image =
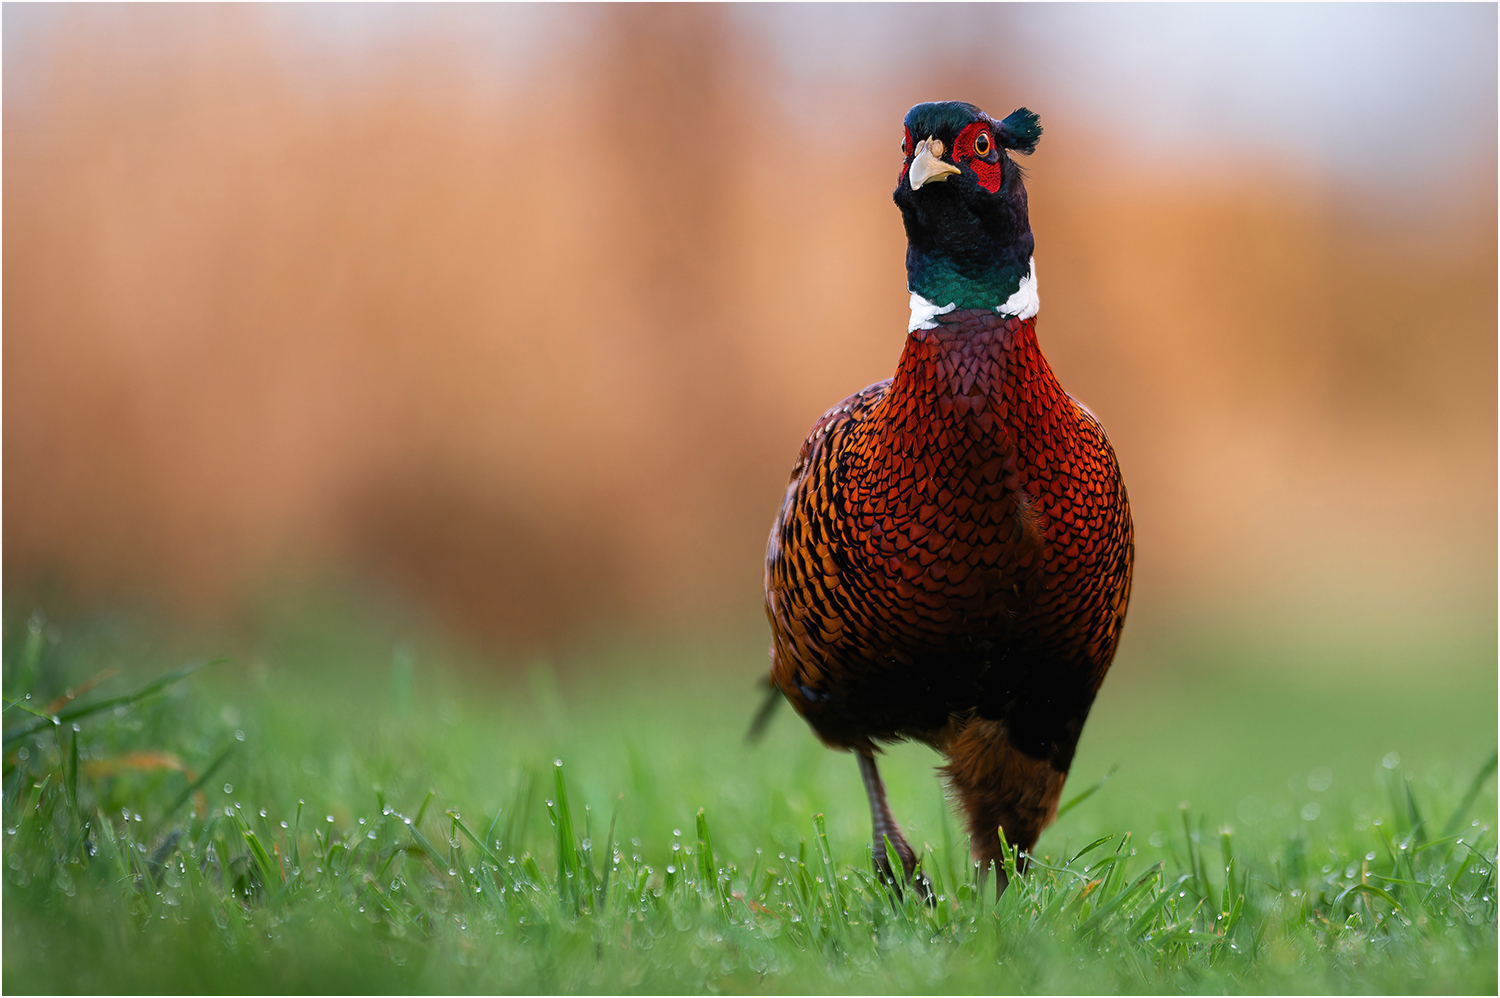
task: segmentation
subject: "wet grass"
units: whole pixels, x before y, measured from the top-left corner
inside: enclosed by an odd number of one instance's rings
[[[883,764],[892,800],[939,895],[933,905],[895,896],[872,877],[865,806],[853,758],[823,750],[787,711],[757,747],[744,744],[762,652],[751,644],[679,648],[669,655],[627,651],[499,675],[357,627],[309,624],[282,629],[230,663],[179,669],[128,631],[83,625],[62,630],[22,616],[5,627],[4,989],[9,992],[823,992],[1494,992],[1496,988],[1494,640],[1331,643],[1295,636],[1260,647],[1228,628],[1176,629],[1123,656],[1095,709],[1066,796],[1078,801],[1041,840],[1031,870],[998,900],[973,869],[923,748],[897,747]]]

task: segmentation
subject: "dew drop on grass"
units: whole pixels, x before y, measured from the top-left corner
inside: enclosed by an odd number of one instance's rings
[[[225,794],[229,794],[233,792],[233,785],[230,783],[225,783],[223,786],[223,791]]]
[[[1384,756],[1381,761],[1382,766],[1388,770],[1393,770],[1399,766],[1401,761],[1400,753],[1394,751],[1390,751]]]
[[[259,810],[259,816],[263,818],[267,817],[267,810],[263,808]]]
[[[235,737],[237,741],[244,742],[246,738],[245,732],[241,729],[237,729],[235,732]]]
[[[376,832],[372,829],[366,835],[367,839],[374,841],[377,837]]]
[[[326,821],[329,823],[333,823],[335,819],[331,814],[326,816]]]
[[[1372,851],[1366,854],[1364,858],[1368,861],[1372,861],[1376,859],[1376,853]]]
[[[281,829],[286,829],[289,827],[287,821],[283,820],[279,822]]]

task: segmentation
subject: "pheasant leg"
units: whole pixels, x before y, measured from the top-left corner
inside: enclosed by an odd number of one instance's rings
[[[915,875],[917,865],[915,853],[905,839],[889,808],[884,787],[872,753],[858,752],[860,772],[870,805],[873,830],[873,847],[876,870],[883,881],[899,888],[904,883],[911,883],[922,897],[929,895],[926,879]],[[903,868],[901,877],[897,877],[891,868],[886,847],[887,840],[899,858]]]

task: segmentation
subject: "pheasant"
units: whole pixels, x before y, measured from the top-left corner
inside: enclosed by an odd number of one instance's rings
[[[1022,107],[998,122],[970,103],[918,103],[905,116],[904,161],[894,195],[906,231],[911,320],[896,374],[845,399],[817,420],[801,449],[769,538],[765,570],[765,604],[773,635],[768,707],[782,694],[828,747],[855,752],[871,809],[877,869],[892,880],[887,840],[911,883],[918,862],[890,810],[875,760],[880,744],[915,739],[941,752],[949,791],[966,818],[973,856],[985,872],[1003,855],[998,829],[1017,850],[1028,851],[1053,818],[1085,719],[1115,653],[1127,607],[1133,563],[1133,533],[1127,495],[1113,451],[1096,416],[1064,391],[1040,350],[1034,328],[1039,304],[1024,174],[1006,150],[1030,155],[1042,134],[1037,115]]]

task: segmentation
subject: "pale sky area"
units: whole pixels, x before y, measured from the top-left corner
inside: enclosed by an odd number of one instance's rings
[[[1081,4],[772,4],[735,6],[731,12],[758,53],[770,56],[778,71],[765,89],[793,115],[827,115],[823,94],[834,87],[847,113],[879,113],[848,107],[850,96],[883,106],[898,80],[950,59],[988,67],[1025,102],[1041,105],[1050,128],[1071,123],[1112,138],[1144,159],[1189,166],[1196,157],[1270,156],[1298,161],[1359,185],[1380,188],[1395,174],[1439,184],[1456,171],[1492,168],[1497,112],[1497,6],[1489,3]],[[587,39],[596,9],[584,6],[355,4],[290,4],[265,8],[285,49],[289,70],[312,88],[350,88],[404,50],[461,45],[451,58],[473,67],[476,89],[501,91],[526,78],[533,61]],[[67,5],[5,4],[6,106],[25,102],[53,23],[71,14]]]
[[[1494,150],[1496,140],[1497,8],[1492,4],[1119,4],[1063,3],[994,6],[768,5],[740,9],[740,15],[766,32],[784,57],[791,87],[812,82],[853,82],[874,87],[920,60],[989,57],[1011,67],[1004,77],[1032,84],[1051,104],[1047,117],[1073,116],[1139,150],[1143,159],[1192,157],[1212,143],[1256,155],[1299,158],[1362,182],[1380,183],[1405,167],[1424,174]],[[999,15],[1008,18],[1010,31],[996,31],[982,21]]]

